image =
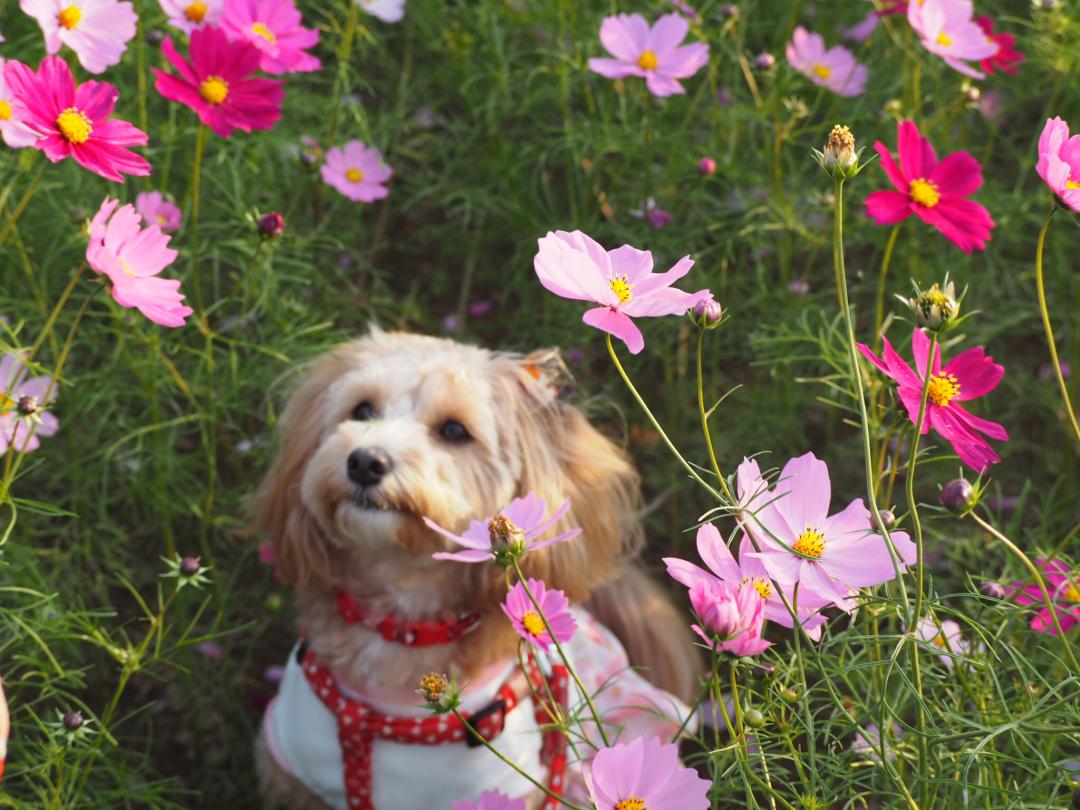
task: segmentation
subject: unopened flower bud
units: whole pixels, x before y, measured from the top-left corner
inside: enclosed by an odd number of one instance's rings
[[[939,330],[949,325],[959,315],[960,305],[955,296],[955,288],[953,282],[946,282],[943,290],[936,282],[928,289],[924,291],[919,291],[916,297],[907,299],[916,323],[920,326],[933,330]]]
[[[275,211],[263,215],[258,220],[258,229],[261,236],[268,238],[279,238],[284,234],[285,228],[285,217],[279,212]]]
[[[707,298],[696,302],[694,306],[689,312],[692,321],[698,326],[703,329],[711,329],[719,325],[723,315],[723,308],[711,295]]]
[[[877,527],[877,530],[883,529],[890,532],[897,525],[897,521],[893,512],[888,509],[883,509],[878,511],[883,527]],[[873,525],[873,518],[872,520],[872,527]]]
[[[763,662],[756,665],[752,670],[753,677],[757,679],[764,679],[775,674],[776,669],[775,665],[767,662]]]
[[[980,588],[982,594],[993,599],[1002,600],[1006,598],[1006,592],[1004,587],[996,581],[988,580],[983,583]]]
[[[152,29],[146,32],[145,38],[148,44],[155,46],[160,45],[164,40],[166,35],[164,31],[160,29]]]
[[[783,698],[790,703],[794,703],[799,698],[799,694],[794,690],[790,688],[784,688],[780,693]]]
[[[727,4],[721,8],[721,14],[724,18],[729,19],[733,18],[738,15],[738,7],[734,4]]]
[[[72,710],[63,715],[63,723],[66,728],[71,731],[76,731],[82,727],[85,723],[85,716],[78,710]]]
[[[39,404],[37,398],[31,395],[23,395],[17,402],[16,406],[19,413],[23,416],[32,416],[39,411]]]
[[[180,560],[179,569],[182,574],[189,577],[197,574],[202,569],[200,558],[192,556],[185,556]]]
[[[981,89],[976,85],[966,81],[961,88],[963,96],[966,102],[970,104],[977,104],[981,98]]]
[[[883,111],[890,116],[899,116],[903,110],[902,103],[899,99],[888,99],[883,106]]]
[[[419,692],[424,699],[429,703],[439,703],[442,698],[448,690],[449,684],[444,676],[434,672],[430,672],[421,678]]]
[[[975,502],[975,492],[971,483],[964,479],[954,479],[946,484],[943,488],[939,499],[941,504],[947,509],[955,514],[962,514],[968,512]]]
[[[762,52],[754,59],[754,67],[760,71],[766,72],[772,69],[775,65],[775,58],[770,52]]]
[[[765,718],[762,712],[757,709],[751,709],[745,712],[744,719],[746,724],[755,728],[759,728],[765,725]]]
[[[716,161],[711,157],[703,157],[698,164],[698,168],[701,173],[708,176],[715,174],[717,167]]]

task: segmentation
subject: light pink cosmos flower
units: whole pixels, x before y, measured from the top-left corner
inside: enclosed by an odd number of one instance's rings
[[[608,78],[617,79],[633,76],[645,78],[648,90],[655,96],[662,97],[684,93],[685,89],[678,80],[693,76],[708,60],[709,46],[701,41],[682,46],[689,29],[689,22],[681,14],[674,13],[661,16],[653,26],[640,14],[621,14],[604,18],[600,28],[600,40],[605,49],[616,58],[590,58],[589,69]]]
[[[40,438],[54,435],[59,428],[59,420],[44,408],[56,398],[56,389],[50,376],[44,375],[29,378],[22,357],[16,354],[5,354],[0,360],[0,458],[11,448],[18,452],[32,452],[40,447]]]
[[[240,41],[230,43],[225,33],[211,25],[194,31],[190,36],[189,62],[182,58],[168,36],[162,43],[162,52],[177,71],[179,76],[152,67],[156,89],[166,98],[186,105],[197,113],[201,121],[221,137],[228,138],[235,129],[246,131],[271,129],[280,117],[284,90],[282,81],[250,77],[258,68],[263,54],[252,44]]]
[[[553,645],[552,638],[544,624],[545,618],[558,644],[564,644],[572,638],[577,628],[577,624],[569,609],[569,601],[563,591],[547,588],[542,581],[530,578],[525,583],[540,607],[539,614],[521,582],[516,583],[509,591],[505,600],[500,607],[511,622],[516,632],[527,641],[548,652]]]
[[[362,10],[384,22],[394,23],[403,19],[406,0],[354,0]]]
[[[893,579],[896,574],[890,552],[884,538],[870,530],[870,515],[861,499],[855,499],[841,512],[829,516],[831,485],[827,466],[810,452],[787,462],[773,488],[751,494],[745,510],[753,514],[744,519],[745,527],[756,540],[761,552],[747,553],[747,557],[759,559],[770,576],[784,587],[799,585],[798,598],[800,605],[804,594],[815,600],[831,602],[849,613],[855,607],[851,598],[855,590],[880,584]],[[893,531],[890,535],[900,558],[899,567],[901,571],[916,560],[916,548],[905,532]],[[747,497],[740,491],[740,500]]]
[[[54,163],[70,156],[85,168],[110,180],[122,183],[124,174],[138,176],[150,175],[150,163],[125,147],[145,145],[148,141],[146,134],[126,121],[110,118],[118,98],[116,88],[108,83],[92,81],[77,85],[67,64],[59,56],[46,56],[36,73],[20,62],[9,60],[4,66],[4,76],[11,94],[14,115],[39,136],[32,145]]]
[[[649,810],[707,810],[710,804],[707,796],[711,783],[699,777],[695,770],[681,766],[676,744],[666,744],[656,737],[649,738],[639,737],[630,742],[619,744],[599,750],[584,773],[589,794],[598,810],[623,810],[643,807]]]
[[[800,26],[795,29],[792,41],[786,46],[786,57],[789,64],[816,84],[842,96],[857,96],[864,92],[868,75],[866,67],[858,63],[852,53],[846,48],[839,45],[826,49],[823,37]]]
[[[971,649],[970,643],[964,638],[959,624],[955,621],[947,619],[940,622],[940,627],[930,616],[924,616],[919,620],[916,630],[916,635],[920,640],[931,644],[939,649],[938,658],[946,667],[951,668],[955,666],[958,658],[967,655]]]
[[[292,0],[230,0],[225,5],[221,20],[221,27],[231,39],[247,41],[259,49],[262,54],[260,66],[263,71],[273,74],[316,71],[321,67],[320,60],[305,50],[318,44],[319,31],[301,26],[301,15]]]
[[[389,196],[386,184],[393,175],[393,169],[385,163],[379,150],[373,147],[368,147],[360,141],[353,140],[340,147],[334,147],[327,150],[326,159],[320,170],[323,181],[351,200],[358,202],[369,203]]]
[[[496,560],[508,553],[517,556],[572,539],[583,531],[577,528],[540,542],[533,542],[554,526],[570,510],[570,499],[566,500],[554,513],[545,518],[547,511],[546,501],[530,492],[526,496],[513,499],[509,505],[498,513],[481,521],[471,520],[468,529],[459,535],[451,533],[425,516],[422,521],[431,529],[467,549],[459,552],[438,552],[432,555],[435,559],[474,563]]]
[[[706,289],[689,294],[670,285],[688,273],[694,263],[687,255],[665,273],[652,273],[652,254],[627,245],[608,251],[582,231],[555,231],[538,240],[538,252],[534,259],[534,269],[541,284],[551,292],[565,298],[592,302],[601,305],[584,313],[582,321],[623,341],[633,355],[641,353],[645,339],[631,318],[681,314],[712,295]]]
[[[140,192],[136,198],[135,206],[138,212],[148,224],[158,224],[163,231],[174,231],[180,228],[182,221],[182,215],[178,206],[158,191]]]
[[[1071,571],[1067,563],[1059,559],[1049,561],[1045,558],[1037,558],[1035,562],[1043,575],[1063,632],[1068,633],[1075,625],[1080,624],[1080,571]],[[1033,631],[1057,635],[1049,610],[1045,605],[1040,587],[1035,583],[1013,582],[1007,589],[1010,596],[1020,605],[1042,605],[1032,620],[1030,626]]]
[[[922,433],[927,434],[931,427],[950,443],[961,461],[981,473],[1001,459],[980,433],[1003,442],[1008,440],[1008,434],[1002,425],[973,415],[959,404],[986,395],[996,387],[1004,375],[1004,368],[994,362],[982,347],[967,349],[942,367],[941,348],[936,346],[930,366],[930,384]],[[917,422],[930,351],[930,340],[918,327],[912,333],[912,347],[917,371],[913,371],[882,335],[884,350],[879,359],[866,344],[858,344],[862,354],[898,385],[897,393],[913,424]]]
[[[13,96],[4,77],[4,69],[5,59],[0,56],[0,133],[6,145],[11,148],[22,148],[33,145],[39,136],[22,122],[16,114],[13,104]]]
[[[765,601],[754,587],[737,583],[702,578],[694,582],[689,589],[689,598],[695,614],[701,620],[701,625],[694,624],[690,627],[712,649],[719,652],[730,652],[738,656],[751,656],[759,654],[772,644],[762,639]]]
[[[81,65],[90,73],[99,74],[119,62],[130,40],[135,36],[137,17],[132,3],[121,0],[20,0],[20,8],[38,22],[44,34],[47,54],[56,54],[64,44],[70,47],[76,54]]]
[[[930,52],[942,58],[949,66],[965,75],[980,79],[985,76],[966,62],[970,61],[980,61],[994,55],[998,50],[998,44],[987,37],[973,18],[974,9],[971,0],[909,0],[908,11],[909,23],[919,36],[924,47]]]
[[[94,270],[107,276],[112,284],[112,297],[123,307],[136,308],[153,322],[170,327],[180,327],[193,310],[183,304],[184,296],[179,293],[180,281],[161,278],[157,275],[175,260],[177,252],[168,247],[169,239],[155,223],[144,229],[140,227],[141,218],[131,204],[117,208],[119,201],[106,198],[91,222],[90,239],[86,254],[88,263]]]
[[[501,792],[494,790],[487,790],[482,793],[476,801],[466,800],[455,802],[451,805],[451,810],[526,810],[526,805],[524,799],[511,799]]]
[[[223,9],[223,0],[159,0],[162,9],[167,16],[169,23],[174,27],[189,35],[195,30],[211,25],[217,25]]]
[[[1069,207],[1075,211],[1080,211],[1080,133],[1071,137],[1068,123],[1056,116],[1047,120],[1039,140],[1036,171],[1052,191]]]
[[[879,12],[871,11],[864,19],[855,25],[844,30],[841,35],[843,39],[860,43],[866,41],[876,28],[880,18]]]
[[[856,732],[850,749],[855,753],[865,756],[875,762],[880,763],[880,754],[882,747],[882,737],[879,728],[876,724],[868,724],[865,728],[865,735],[860,731]],[[895,760],[897,742],[904,736],[902,727],[894,722],[891,727],[891,734],[886,736],[884,747],[886,758],[890,762]]]

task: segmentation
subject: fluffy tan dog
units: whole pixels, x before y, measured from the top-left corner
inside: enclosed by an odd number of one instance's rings
[[[533,491],[554,507],[569,497],[572,509],[554,530],[582,527],[582,536],[523,557],[524,573],[562,590],[618,636],[636,667],[657,686],[685,699],[693,691],[698,671],[684,616],[673,608],[635,562],[641,544],[639,478],[625,455],[554,389],[561,364],[554,350],[522,355],[489,351],[444,339],[378,331],[318,358],[287,407],[281,449],[255,498],[255,531],[266,530],[274,541],[281,579],[295,589],[299,627],[309,648],[340,685],[354,692],[409,695],[427,672],[456,673],[463,683],[517,654],[518,637],[498,607],[506,592],[502,568],[432,560],[432,552],[449,550],[449,543],[424,525],[422,515],[454,531],[503,508],[513,498]],[[476,613],[476,628],[453,643],[414,647],[387,640],[376,631],[343,620],[338,601],[341,591],[349,594],[370,614],[417,622]],[[270,755],[265,729],[256,746],[262,792],[270,804],[288,808],[320,808],[328,806]]]

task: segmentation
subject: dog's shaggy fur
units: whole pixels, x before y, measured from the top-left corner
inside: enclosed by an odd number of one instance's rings
[[[299,624],[319,659],[342,681],[362,693],[366,688],[400,688],[405,696],[427,671],[454,672],[465,682],[491,664],[515,655],[517,637],[498,607],[506,592],[502,570],[493,565],[438,562],[430,556],[450,545],[420,521],[423,515],[454,531],[503,507],[513,498],[533,491],[553,507],[570,497],[572,508],[555,531],[581,526],[582,536],[523,557],[523,570],[585,605],[622,640],[632,661],[653,683],[685,699],[692,693],[699,670],[684,620],[635,562],[644,538],[636,514],[640,504],[639,479],[624,453],[565,400],[547,395],[535,377],[535,363],[555,356],[497,353],[443,339],[378,331],[318,358],[287,407],[281,449],[254,498],[254,531],[268,531],[276,547],[279,577],[296,591]],[[345,588],[374,613],[421,620],[478,612],[483,616],[477,630],[450,645],[412,648],[389,642],[361,627],[347,625],[334,610],[337,589]],[[275,764],[260,739],[257,750],[263,795],[274,804],[289,808],[321,807],[323,803]],[[353,450],[379,448],[391,458],[393,468],[376,487],[360,490],[347,476],[346,461]],[[446,420],[461,422],[471,439],[451,443],[439,433]],[[377,418],[354,420],[354,408],[368,402]]]

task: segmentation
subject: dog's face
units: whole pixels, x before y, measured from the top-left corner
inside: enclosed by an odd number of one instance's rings
[[[333,586],[341,581],[341,560],[409,553],[426,562],[448,542],[422,524],[423,516],[454,532],[464,529],[470,520],[493,515],[513,498],[531,491],[547,499],[552,510],[569,497],[573,507],[558,530],[578,525],[585,529],[581,538],[527,558],[529,572],[581,598],[607,574],[619,553],[640,540],[636,520],[637,478],[621,452],[591,426],[578,410],[554,396],[531,357],[495,353],[443,339],[377,331],[319,359],[288,407],[282,448],[257,497],[259,527],[269,529],[277,546],[281,577],[301,587]]]

